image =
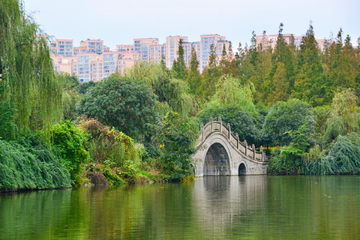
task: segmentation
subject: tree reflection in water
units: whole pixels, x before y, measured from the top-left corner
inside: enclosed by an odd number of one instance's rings
[[[235,239],[244,238],[267,239],[317,238],[326,239],[336,238],[355,239],[360,235],[360,180],[359,176],[206,176],[189,183],[137,185],[133,186],[87,188],[0,194],[0,239],[147,239]]]

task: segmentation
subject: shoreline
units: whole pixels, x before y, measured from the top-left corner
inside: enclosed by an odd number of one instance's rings
[[[85,187],[86,188],[91,187],[112,186],[116,186],[137,185],[143,185],[161,183],[179,183],[182,181],[169,181],[165,180],[151,181],[146,181],[140,180],[142,181],[133,181],[127,182],[124,184],[100,184],[88,183],[78,186],[61,187],[49,188],[35,189],[37,188],[30,188],[8,189],[0,189],[0,194],[5,194],[29,192],[39,191],[56,190],[60,190]],[[264,176],[356,176],[360,175],[360,171],[356,173],[341,173],[337,174],[317,175],[295,174],[267,174]],[[198,178],[194,177],[194,179],[190,181],[194,181]],[[221,176],[228,176],[228,175],[218,175]],[[204,178],[202,177],[197,177],[200,178]],[[234,175],[230,175],[229,176],[233,176]],[[247,175],[243,175],[243,177],[245,176]]]

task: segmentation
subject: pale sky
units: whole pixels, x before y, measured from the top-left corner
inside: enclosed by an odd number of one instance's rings
[[[79,46],[80,41],[88,39],[104,39],[104,44],[114,49],[117,44],[133,44],[133,38],[157,37],[161,43],[165,43],[166,36],[175,35],[188,36],[190,42],[199,41],[201,34],[219,34],[232,41],[234,48],[240,43],[249,43],[253,31],[260,36],[265,29],[270,34],[277,34],[280,21],[284,24],[284,33],[292,33],[300,36],[305,34],[309,26],[309,20],[313,22],[316,39],[330,38],[332,32],[335,38],[341,26],[345,37],[348,33],[352,39],[353,45],[357,45],[357,40],[360,35],[360,0],[301,0],[297,1],[287,0],[255,0],[251,1],[235,0],[183,0],[179,1],[171,0],[62,0],[58,1],[50,0],[24,0],[26,12],[33,16],[47,34],[51,35],[58,39],[74,39],[74,46]]]

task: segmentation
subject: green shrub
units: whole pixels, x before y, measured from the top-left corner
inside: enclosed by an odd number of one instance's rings
[[[71,186],[71,180],[69,172],[62,163],[60,154],[56,152],[56,148],[52,147],[52,148],[46,143],[37,137],[32,136],[30,137],[22,138],[16,141],[9,141],[0,140],[0,190],[34,189],[58,188]]]
[[[353,132],[357,132],[359,129],[359,115],[357,105],[358,99],[352,90],[347,89],[342,91],[335,94],[331,107],[332,109],[331,113],[326,123],[327,127],[324,136],[325,140],[329,142],[333,141],[337,136],[342,135]]]
[[[306,123],[300,126],[298,130],[288,132],[291,141],[289,145],[281,147],[279,150],[274,150],[270,159],[269,165],[269,169],[271,173],[289,174],[301,174],[305,171],[303,169],[304,159],[308,151],[311,144],[311,139],[313,132],[313,127]]]
[[[105,177],[107,182],[111,185],[126,184],[126,181],[122,178],[121,174],[121,170],[118,168],[113,166],[113,163],[109,161],[106,161],[102,164],[99,163],[97,164],[94,163],[90,165],[89,171],[87,174],[91,173],[89,172],[99,173],[103,174]]]
[[[322,135],[326,129],[326,123],[331,114],[331,107],[329,106],[319,106],[313,109],[316,121],[315,128],[315,132]]]
[[[344,136],[338,136],[335,142],[331,144],[325,152],[324,156],[320,157],[315,160],[309,160],[305,162],[305,172],[308,174],[317,174],[321,175],[326,174],[337,174],[356,173],[360,172],[360,135],[357,133],[351,133]]]
[[[52,135],[53,143],[59,150],[62,156],[65,161],[65,166],[70,170],[72,180],[76,183],[80,177],[80,173],[82,168],[82,164],[88,162],[90,158],[89,152],[85,149],[85,145],[89,138],[90,135],[84,134],[83,130],[76,128],[74,123],[68,120],[60,124],[55,124],[52,129]]]
[[[164,170],[171,180],[179,180],[187,177],[192,175],[193,173],[191,164],[192,160],[191,156],[195,151],[193,144],[197,137],[196,130],[192,129],[190,124],[184,120],[180,118],[178,113],[168,112],[162,120],[161,124],[156,131],[158,134],[156,137],[156,141],[161,147],[161,151],[160,160]]]
[[[309,124],[308,128],[312,131],[316,128],[314,127],[315,123],[314,115],[312,111],[312,107],[308,103],[301,101],[297,99],[291,99],[286,102],[278,102],[274,104],[266,118],[262,131],[263,138],[270,142],[270,143],[284,145],[290,143],[291,137],[287,132],[296,130],[302,125],[308,122]]]
[[[14,118],[15,110],[16,110],[14,102],[10,100],[11,101],[0,101],[0,138],[8,139],[9,140],[14,139],[15,134],[16,130],[16,126],[14,122]]]
[[[76,107],[75,109],[76,104],[81,98],[81,96],[76,90],[72,89],[66,89],[68,90],[64,90],[62,98],[63,110],[63,115],[65,120],[76,120],[77,114]]]
[[[83,116],[77,120],[79,123],[77,127],[83,131],[90,136],[90,138],[86,145],[86,146],[89,151],[91,158],[94,162],[102,164],[106,161],[112,162],[114,167],[122,167],[126,160],[130,160],[136,162],[138,158],[137,149],[135,148],[133,139],[121,132],[120,132],[113,128],[104,125],[97,120],[90,118],[86,118],[86,116]],[[141,153],[141,147],[139,147],[139,153]]]
[[[133,81],[125,77],[120,77],[114,74],[99,82],[84,95],[78,104],[78,109],[80,113],[99,120],[102,123],[113,127],[129,136],[134,138],[144,134],[146,124],[154,122],[156,118],[157,114],[155,107],[156,98],[153,93],[150,87],[146,86],[145,82]]]

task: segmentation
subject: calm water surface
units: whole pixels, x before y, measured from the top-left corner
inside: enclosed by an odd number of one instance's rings
[[[209,176],[202,178],[197,178],[195,182],[182,184],[155,184],[118,187],[101,187],[30,192],[7,194],[0,194],[0,239],[310,239],[360,239],[360,176],[324,176],[320,177],[290,176],[245,176],[241,177]]]

